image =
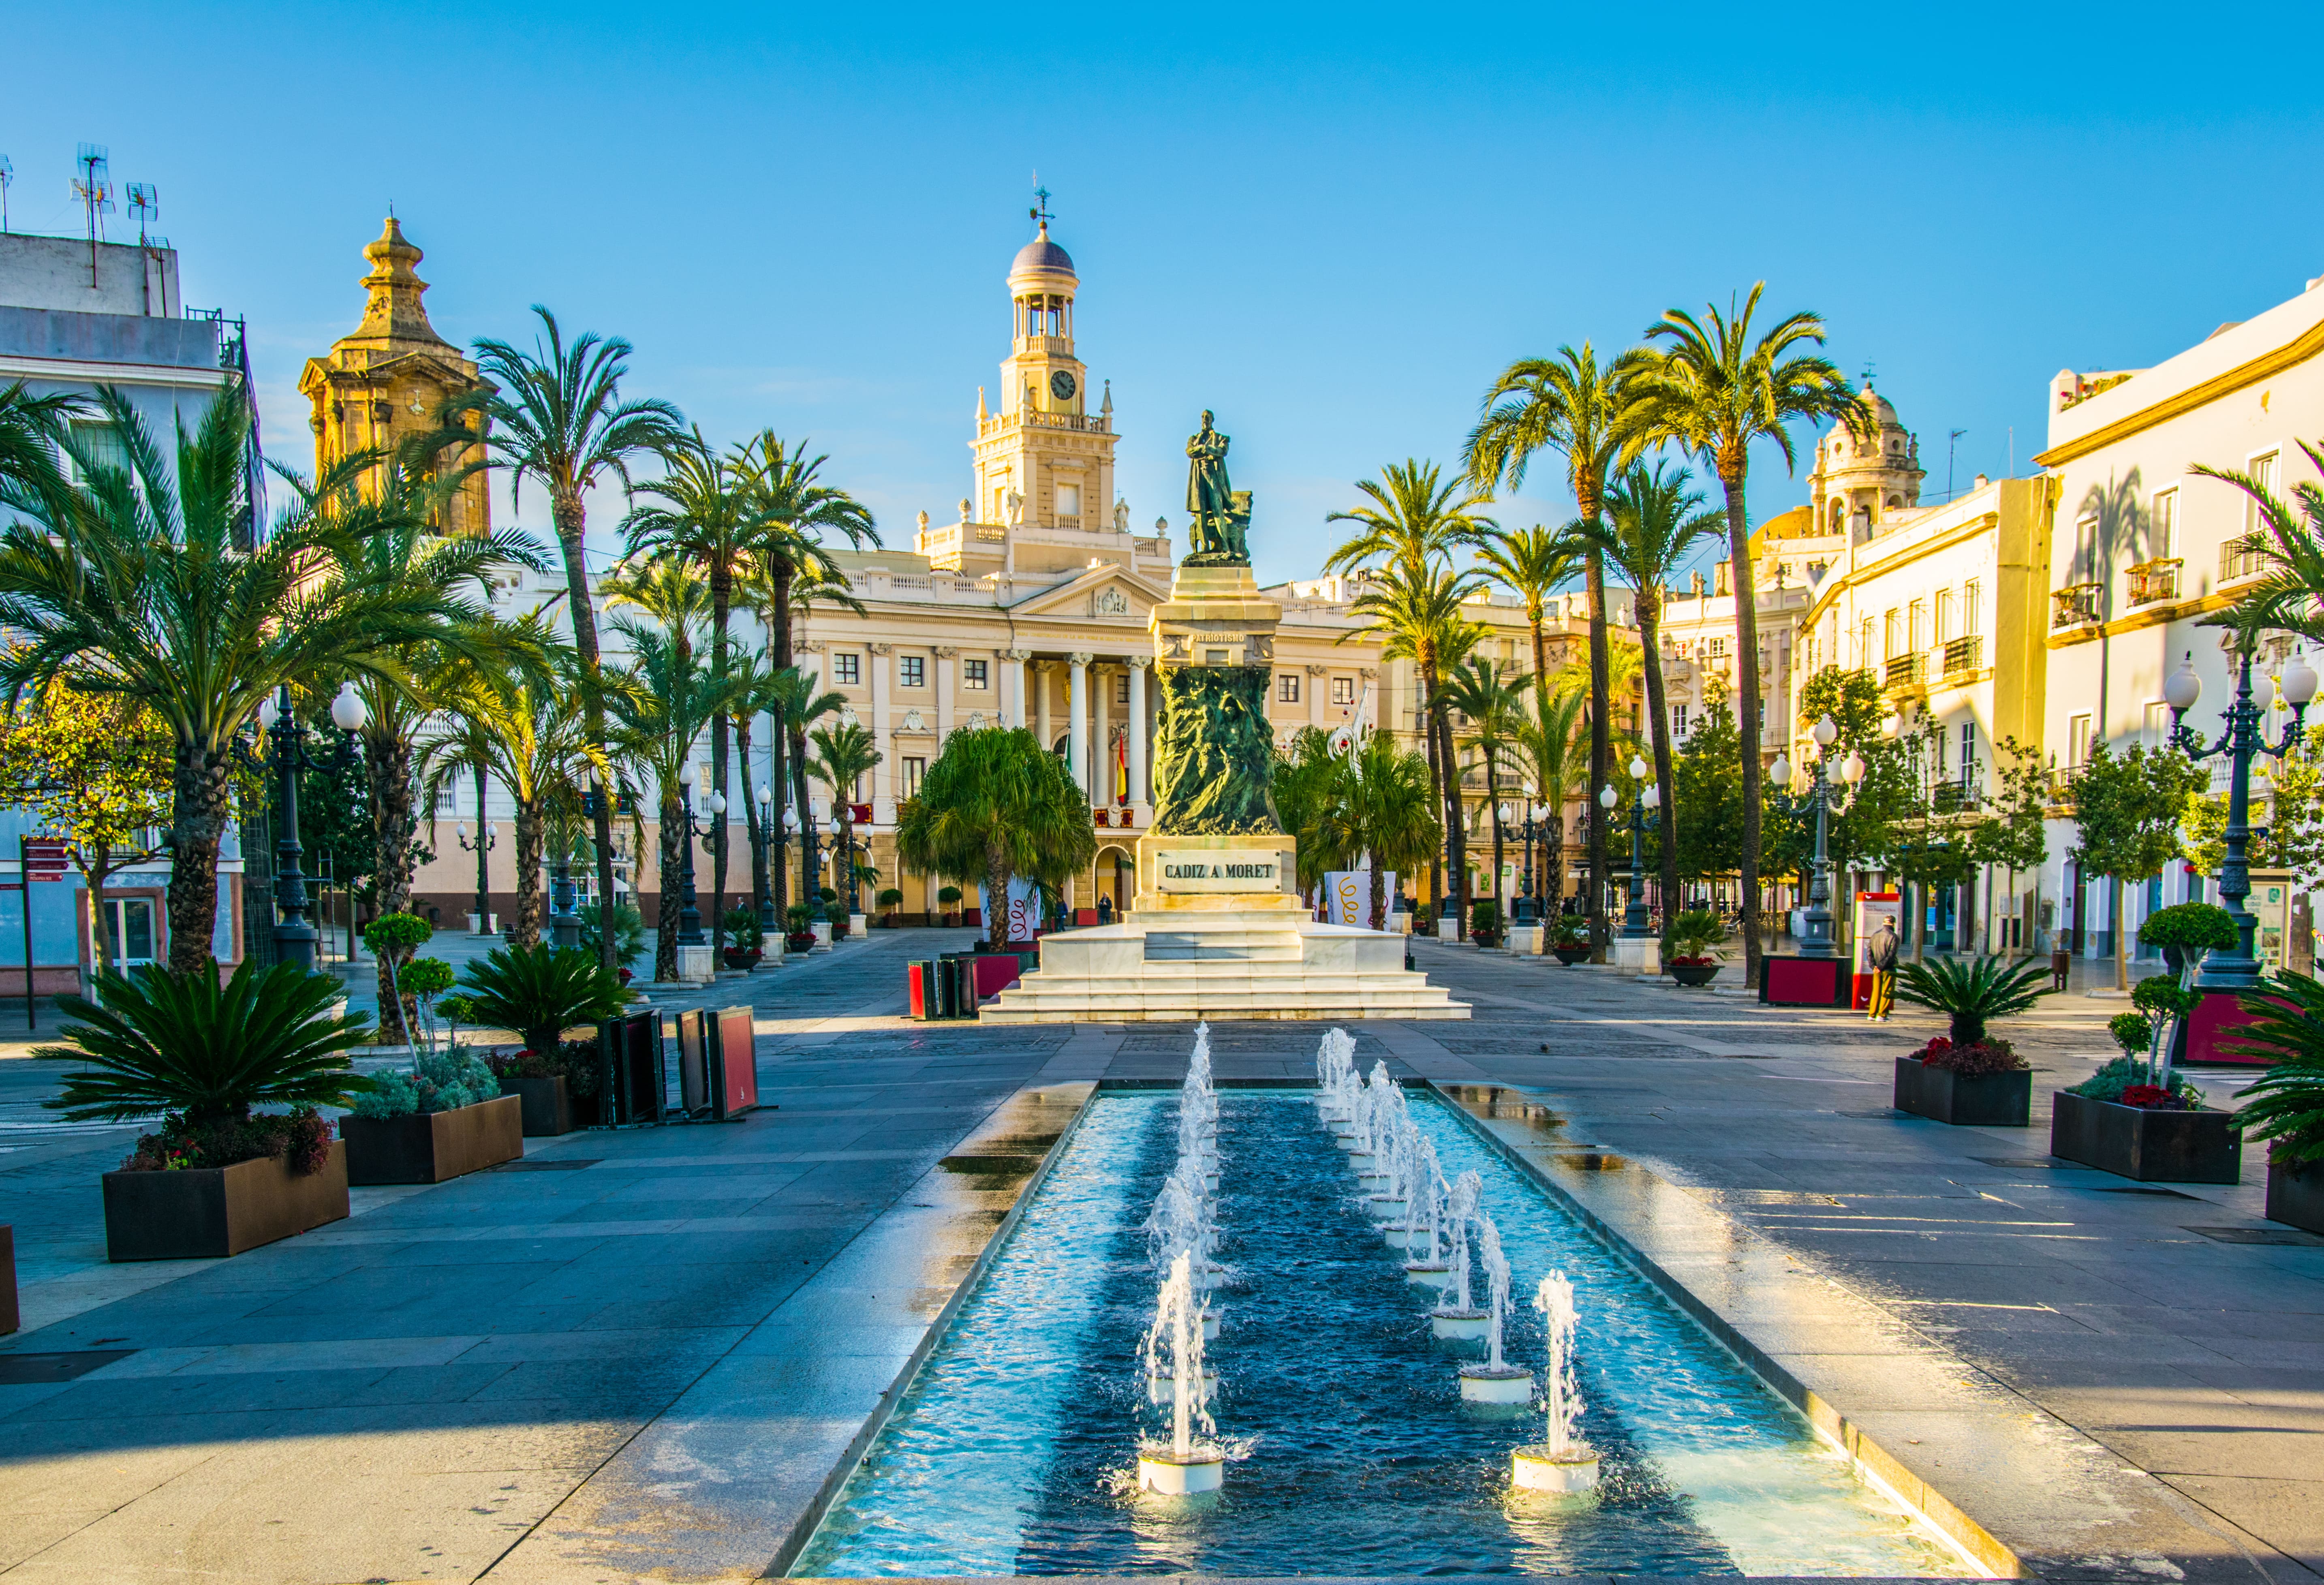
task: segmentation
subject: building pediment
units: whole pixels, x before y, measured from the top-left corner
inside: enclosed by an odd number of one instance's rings
[[[1117,621],[1144,628],[1155,605],[1167,599],[1168,591],[1149,578],[1114,563],[1100,563],[1061,583],[1048,587],[1012,604],[1011,609],[1020,616],[1073,620]]]

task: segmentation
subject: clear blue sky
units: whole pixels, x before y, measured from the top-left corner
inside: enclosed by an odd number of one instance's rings
[[[2261,3],[2224,9],[1972,4],[1945,6],[1167,7],[150,5],[31,8],[12,17],[0,146],[15,165],[11,217],[18,230],[78,231],[69,185],[77,141],[108,143],[116,181],[155,181],[190,302],[250,317],[274,455],[309,465],[297,368],[356,321],[361,254],[390,200],[426,254],[433,321],[452,340],[527,335],[529,303],[636,343],[632,391],[671,399],[719,441],[770,426],[829,451],[831,475],[872,502],[892,545],[965,494],[973,404],[1006,349],[1005,275],[1038,168],[1082,275],[1078,348],[1117,401],[1122,489],[1141,525],[1180,502],[1184,438],[1206,404],[1233,437],[1235,482],[1258,492],[1254,546],[1267,577],[1308,572],[1334,539],[1322,518],[1389,459],[1454,456],[1486,384],[1508,360],[1571,341],[1627,346],[1657,313],[1768,280],[1771,308],[1821,312],[1844,368],[1873,364],[1943,490],[1947,430],[1960,428],[1959,481],[2038,450],[2052,372],[2147,364],[2295,292],[2324,269],[2319,118],[2302,74],[2324,32],[2324,7]],[[1771,447],[1755,458],[1754,520],[1804,498]],[[1505,519],[1557,521],[1568,512],[1552,461]]]

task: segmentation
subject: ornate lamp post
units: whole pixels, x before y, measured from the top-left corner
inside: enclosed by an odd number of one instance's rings
[[[1527,802],[1514,808],[1508,803],[1501,804],[1499,812],[1504,826],[1510,825],[1515,815],[1523,816],[1517,825],[1524,846],[1524,869],[1520,880],[1519,896],[1514,908],[1514,922],[1523,925],[1539,922],[1544,908],[1535,898],[1533,851],[1535,841],[1541,840],[1545,853],[1554,827],[1548,821],[1552,812],[1545,804],[1530,801],[1530,788]]]
[[[1831,907],[1831,862],[1828,852],[1828,823],[1831,813],[1845,811],[1867,771],[1866,762],[1853,749],[1839,769],[1844,787],[1834,787],[1826,778],[1829,749],[1838,737],[1838,728],[1831,715],[1825,714],[1811,732],[1818,748],[1810,791],[1796,798],[1777,794],[1777,801],[1787,812],[1797,816],[1812,805],[1815,813],[1815,843],[1808,907],[1803,911],[1799,953],[1803,957],[1831,958],[1837,951]],[[1778,788],[1789,786],[1794,773],[1787,754],[1780,753],[1771,773]]]
[[[761,931],[773,935],[778,929],[771,882],[775,860],[771,852],[773,842],[771,801],[773,792],[769,785],[761,783],[755,791],[759,812],[756,833],[759,848],[759,872],[760,887],[757,903]]]
[[[2164,686],[2165,699],[2172,710],[2172,744],[2196,760],[2228,755],[2231,773],[2223,861],[2218,878],[2221,895],[2238,931],[2238,945],[2231,951],[2214,949],[2207,954],[2194,982],[2199,990],[2238,990],[2257,986],[2263,968],[2252,951],[2258,921],[2244,905],[2250,889],[2248,869],[2250,766],[2255,754],[2281,758],[2303,739],[2305,708],[2317,693],[2318,675],[2298,653],[2276,679],[2283,698],[2294,713],[2279,743],[2270,744],[2260,724],[2261,711],[2252,696],[2253,650],[2246,646],[2238,653],[2236,693],[2219,739],[2206,748],[2199,733],[2184,725],[2182,717],[2200,698],[2201,685],[2192,668],[2190,651]]]
[[[298,778],[303,770],[317,769],[345,769],[356,754],[355,734],[367,721],[367,708],[349,683],[344,685],[331,704],[330,717],[343,735],[336,754],[327,760],[316,760],[305,748],[306,731],[295,720],[288,684],[260,705],[256,714],[262,745],[257,760],[263,764],[264,734],[272,734],[272,756],[278,779],[277,800],[281,826],[277,847],[275,889],[278,917],[272,931],[277,962],[290,963],[311,973],[317,966],[317,932],[308,915],[309,901],[300,865],[303,851],[299,834]]]
[[[460,849],[476,854],[477,863],[475,901],[475,922],[472,934],[481,936],[490,934],[488,855],[496,846],[496,828],[493,823],[480,819],[480,829],[475,840],[472,842],[468,824],[460,821],[456,829]]]
[[[576,888],[572,878],[570,848],[561,846],[551,868],[549,917],[552,946],[561,950],[578,946],[582,921],[576,909]]]
[[[690,758],[682,765],[678,778],[681,787],[681,820],[684,830],[680,878],[682,900],[679,916],[678,945],[702,945],[704,941],[696,888],[694,856],[696,840],[709,838],[717,828],[716,822],[724,816],[728,803],[723,794],[713,792],[708,804],[713,821],[696,827],[691,800],[697,772]]]
[[[1650,818],[1647,811],[1659,811],[1659,787],[1647,782],[1633,802],[1631,855],[1627,907],[1621,936],[1634,940],[1653,935],[1646,898],[1642,855],[1642,838]],[[1599,797],[1601,807],[1611,815],[1619,801],[1616,789],[1610,783],[1602,787]],[[1648,769],[1642,758],[1634,757],[1628,769],[1634,779],[1643,780]],[[1658,831],[1659,813],[1650,817]]]

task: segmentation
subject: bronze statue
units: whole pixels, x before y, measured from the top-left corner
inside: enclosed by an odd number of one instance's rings
[[[1249,561],[1247,532],[1250,511],[1249,493],[1232,491],[1225,462],[1231,438],[1214,429],[1214,415],[1207,410],[1202,413],[1200,429],[1185,444],[1190,464],[1186,506],[1191,518],[1189,560],[1245,566]]]

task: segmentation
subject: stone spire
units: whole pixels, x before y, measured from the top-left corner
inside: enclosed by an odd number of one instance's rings
[[[363,320],[353,338],[448,346],[433,329],[420,299],[428,286],[413,270],[424,253],[402,235],[398,220],[391,214],[379,238],[364,250],[374,268],[361,281],[369,295]]]

